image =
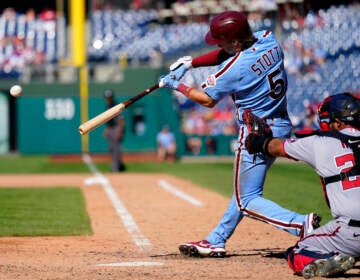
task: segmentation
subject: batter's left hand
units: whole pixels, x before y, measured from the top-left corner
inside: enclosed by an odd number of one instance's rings
[[[180,82],[176,80],[174,76],[170,75],[172,74],[170,72],[169,74],[164,76],[160,76],[158,80],[159,84],[159,87],[163,87],[170,88],[174,90],[177,90],[178,86],[179,86]]]
[[[170,74],[174,76],[176,80],[180,80],[183,77],[187,70],[191,68],[192,66],[192,57],[190,56],[186,56],[179,58],[177,61],[170,65],[169,70],[171,71]]]

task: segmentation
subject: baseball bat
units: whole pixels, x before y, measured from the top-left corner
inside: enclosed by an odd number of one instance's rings
[[[129,99],[114,106],[100,114],[89,120],[80,125],[78,129],[80,134],[83,135],[88,133],[121,113],[129,106],[138,100],[142,98],[153,91],[159,88],[159,84],[158,83],[145,90]]]

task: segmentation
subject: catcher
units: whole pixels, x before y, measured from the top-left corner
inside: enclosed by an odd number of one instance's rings
[[[262,153],[273,157],[280,156],[303,161],[313,167],[321,179],[327,204],[330,208],[333,220],[315,230],[309,235],[299,240],[295,246],[288,249],[287,254],[288,265],[297,274],[301,274],[306,278],[321,276],[325,277],[342,273],[353,267],[356,258],[360,258],[360,208],[359,204],[360,198],[360,100],[349,93],[340,93],[326,98],[319,106],[318,113],[320,130],[313,132],[298,139],[287,139],[273,138],[271,131],[266,122],[247,111],[243,113],[249,121],[248,127],[251,132],[246,139],[246,148],[250,154]]]

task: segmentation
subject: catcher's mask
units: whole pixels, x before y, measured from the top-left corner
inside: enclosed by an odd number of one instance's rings
[[[327,97],[324,101],[319,104],[318,111],[318,121],[320,130],[330,130],[329,125],[332,122],[337,118],[345,123],[359,129],[360,127],[360,100],[351,94],[347,92],[337,94]]]

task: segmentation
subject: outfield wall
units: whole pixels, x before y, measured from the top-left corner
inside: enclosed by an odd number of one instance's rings
[[[81,102],[79,82],[69,83],[46,83],[34,81],[36,82],[23,84],[23,95],[16,99],[16,147],[18,152],[22,154],[74,154],[81,153],[84,149],[78,129],[81,122]],[[183,135],[180,131],[180,117],[173,102],[169,89],[159,89],[128,107],[125,112],[126,130],[123,146],[124,152],[135,152],[156,151],[156,135],[164,124],[168,124],[176,136],[179,155],[225,155],[232,154],[232,145],[235,138],[222,136],[211,137],[211,147],[209,143],[209,137],[193,135]],[[98,83],[90,82],[88,86],[88,118],[92,118],[105,110],[105,103],[102,93],[107,87],[115,91],[117,102],[122,102],[156,83],[161,71],[145,68],[141,69],[125,69],[123,81],[116,83]],[[101,126],[89,133],[88,140],[88,151],[92,153],[107,153],[107,144],[102,135],[105,126]],[[4,89],[17,82],[9,82],[8,85],[3,84]],[[196,142],[196,146],[188,144]]]

